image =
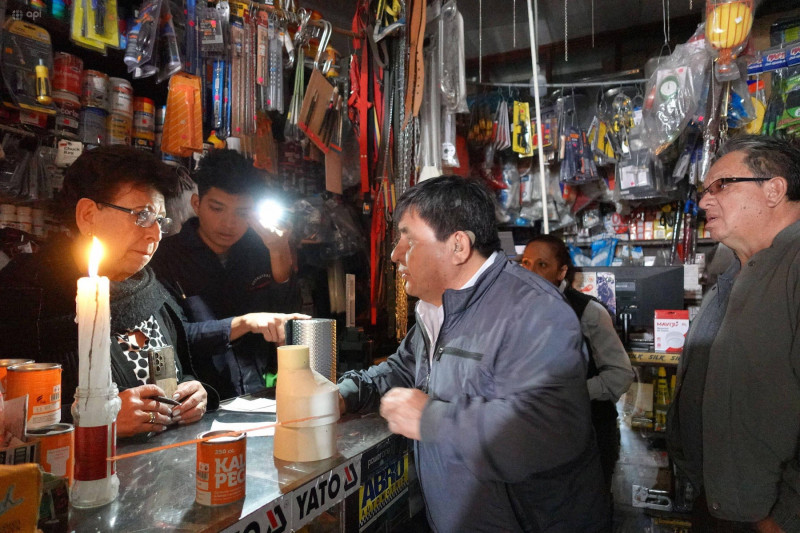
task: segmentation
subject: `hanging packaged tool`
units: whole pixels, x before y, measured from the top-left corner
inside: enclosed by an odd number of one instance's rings
[[[72,5],[72,12],[70,28],[70,37],[77,45],[104,53],[107,47],[118,49],[120,45],[118,23],[117,0],[75,0]]]
[[[284,44],[282,36],[285,34],[276,20],[271,18],[269,24],[269,36],[270,38],[268,56],[269,54],[269,88],[267,102],[267,109],[275,110],[282,114],[284,110],[283,82],[284,78],[284,65],[283,50]]]
[[[439,19],[439,58],[441,82],[442,101],[447,110],[452,113],[465,113],[469,111],[466,100],[466,84],[464,38],[463,18],[457,7],[455,0],[448,0],[442,7]]]
[[[509,112],[507,102],[504,98],[498,106],[493,125],[493,133],[494,137],[493,142],[495,150],[500,151],[506,150],[512,146],[511,128],[509,118]]]
[[[5,88],[16,106],[25,109],[55,115],[56,109],[48,93],[49,81],[46,80],[48,72],[52,72],[53,61],[50,35],[45,29],[28,22],[8,19],[2,33],[3,52],[2,57],[2,76]]]
[[[223,18],[227,10],[211,7],[200,7],[196,8],[198,20],[198,38],[201,56],[204,57],[214,57],[223,56],[225,51],[225,37]]]
[[[561,164],[560,175],[560,182],[570,184],[581,184],[599,179],[599,175],[592,154],[591,147],[588,141],[586,132],[578,128],[570,126],[566,131],[564,157]]]
[[[513,110],[513,136],[512,147],[513,151],[524,157],[529,157],[533,155],[534,151],[531,132],[531,122],[529,108],[529,104],[525,102],[514,101]]]
[[[134,72],[136,68],[141,67],[152,59],[157,38],[161,9],[162,0],[146,0],[139,11],[139,15],[128,33],[128,42],[123,60],[127,67],[129,73]]]
[[[158,32],[158,58],[157,65],[158,69],[157,82],[160,83],[182,69],[182,64],[181,58],[171,12],[170,11],[169,2],[163,2]]]
[[[314,69],[307,87],[298,118],[298,127],[304,132],[317,148],[327,153],[329,149],[327,142],[336,126],[335,121],[336,108],[338,100],[338,88],[333,87],[326,79],[319,70]]]
[[[298,118],[300,114],[305,94],[305,68],[298,67],[295,72],[294,87],[293,94],[288,108],[284,130],[284,137],[288,140],[293,140],[297,141],[301,140],[301,131],[298,127]],[[303,65],[304,57],[304,52],[302,48],[297,50],[299,65]]]
[[[167,107],[163,133],[161,150],[165,153],[182,157],[188,157],[194,152],[201,152],[203,148],[202,135],[202,95],[200,77],[178,72],[170,79],[167,100]]]

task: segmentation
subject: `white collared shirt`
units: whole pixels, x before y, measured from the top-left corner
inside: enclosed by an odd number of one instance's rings
[[[432,361],[434,350],[444,318],[444,312],[443,305],[438,306],[420,300],[417,305],[417,313],[423,325],[429,336],[430,343],[429,348],[429,357]],[[458,290],[466,289],[474,285],[482,273],[487,270],[494,260],[498,253],[496,250],[482,265],[470,279],[461,287]]]

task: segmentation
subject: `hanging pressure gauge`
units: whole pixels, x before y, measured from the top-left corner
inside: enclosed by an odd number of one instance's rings
[[[666,102],[677,97],[677,95],[679,88],[679,81],[676,75],[670,75],[663,78],[658,86],[658,97],[662,102]]]

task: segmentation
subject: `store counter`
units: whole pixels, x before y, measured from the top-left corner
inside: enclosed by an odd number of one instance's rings
[[[398,478],[393,489],[397,494],[408,485],[406,440],[391,434],[384,420],[378,415],[346,415],[336,424],[338,454],[331,459],[305,463],[290,463],[273,458],[273,437],[248,437],[246,457],[246,498],[222,507],[209,507],[195,503],[195,475],[196,443],[117,461],[117,472],[120,482],[119,495],[115,501],[103,507],[85,510],[70,508],[69,531],[185,531],[214,532],[218,531],[245,532],[288,531],[300,527],[358,490],[375,472],[374,465],[398,473],[398,460],[405,480]],[[210,429],[213,420],[228,423],[268,423],[275,420],[274,414],[219,411],[207,414],[199,423],[168,430],[145,441],[118,441],[118,455],[196,438],[199,433]],[[362,471],[362,456],[370,459],[370,469]]]

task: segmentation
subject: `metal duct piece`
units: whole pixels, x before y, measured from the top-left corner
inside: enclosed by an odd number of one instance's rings
[[[337,380],[336,368],[337,354],[336,329],[336,321],[332,319],[313,318],[301,320],[290,320],[286,322],[286,343],[293,345],[304,345],[309,347],[310,365],[311,369],[330,379],[335,384]]]

